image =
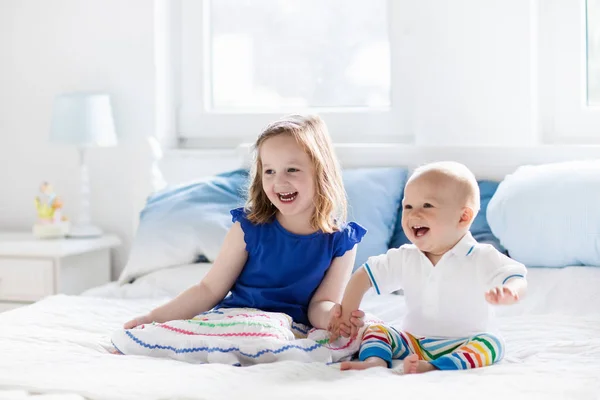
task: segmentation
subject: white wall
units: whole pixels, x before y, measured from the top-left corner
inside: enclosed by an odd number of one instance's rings
[[[409,116],[417,145],[532,145],[538,143],[537,118],[537,67],[536,63],[537,33],[537,0],[455,0],[451,1],[429,0],[399,0],[400,25],[404,28],[401,62],[405,72],[401,86],[408,87],[412,94]]]
[[[50,180],[66,203],[65,212],[74,218],[77,208],[79,181],[77,152],[74,148],[53,148],[47,142],[53,97],[60,92],[78,90],[93,90],[106,91],[112,95],[118,133],[124,142],[119,148],[91,150],[90,155],[90,175],[92,186],[92,217],[104,230],[119,234],[126,244],[117,253],[114,273],[118,271],[126,261],[127,250],[132,238],[135,218],[132,200],[135,186],[146,185],[148,173],[144,165],[148,152],[143,138],[154,132],[153,6],[151,0],[51,0],[1,0],[0,6],[0,185],[2,192],[0,199],[0,229],[29,229],[34,221],[33,198],[36,194],[38,184],[43,180]]]
[[[54,148],[46,143],[53,95],[64,91],[79,90],[103,90],[112,94],[119,133],[123,141],[119,148],[92,150],[90,170],[92,185],[92,217],[102,228],[120,235],[126,243],[117,254],[114,272],[115,277],[124,264],[133,235],[136,218],[136,208],[151,185],[151,152],[144,138],[156,133],[163,137],[173,110],[158,110],[165,87],[164,65],[157,63],[154,48],[155,4],[150,0],[0,0],[0,188],[0,229],[29,229],[34,220],[32,201],[40,181],[49,179],[64,198],[68,215],[75,216],[79,186],[76,149]],[[537,144],[536,75],[532,31],[535,27],[534,0],[458,0],[450,2],[435,0],[403,1],[400,10],[405,17],[405,40],[402,45],[408,89],[414,98],[411,125],[419,144],[454,145]],[[237,154],[203,151],[194,161],[169,154],[161,164],[167,176],[176,174],[179,181],[239,166]],[[174,171],[186,171],[183,179]]]

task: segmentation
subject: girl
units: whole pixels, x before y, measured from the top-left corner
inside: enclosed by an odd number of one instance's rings
[[[326,126],[320,117],[293,115],[270,124],[255,142],[255,161],[251,173],[251,180],[246,207],[231,211],[233,224],[211,269],[204,279],[169,302],[153,310],[149,314],[133,319],[124,325],[125,329],[152,322],[162,322],[192,318],[215,307],[247,307],[288,314],[297,322],[325,330],[331,316],[340,314],[339,303],[352,271],[357,245],[367,231],[355,222],[343,223],[346,215],[346,200],[340,170]],[[363,313],[356,310],[351,321],[352,325],[362,326]],[[349,335],[350,327],[346,325],[341,330],[345,337]]]

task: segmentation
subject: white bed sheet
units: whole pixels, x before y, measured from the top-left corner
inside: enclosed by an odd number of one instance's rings
[[[130,288],[125,289],[133,299],[113,288],[105,287],[101,290],[114,298],[93,297],[94,291],[85,296],[54,296],[30,306],[0,314],[0,390],[22,390],[14,393],[69,393],[91,399],[159,399],[174,398],[197,399],[297,398],[302,397],[355,399],[387,394],[425,399],[453,398],[572,399],[598,399],[600,392],[600,297],[595,290],[600,282],[600,268],[569,268],[561,270],[530,270],[530,294],[520,307],[503,308],[498,320],[508,345],[506,360],[493,367],[461,372],[436,372],[415,376],[404,376],[381,369],[359,372],[341,372],[334,366],[286,362],[242,368],[219,365],[193,365],[172,360],[113,355],[106,352],[110,334],[131,316],[144,312],[165,300],[165,288],[158,290],[159,297],[145,298]],[[391,322],[399,322],[403,314],[403,296],[368,296],[365,309]],[[155,288],[171,279],[164,276],[153,283]]]
[[[565,268],[528,268],[528,294],[525,300],[514,306],[498,309],[498,315],[519,315],[537,313],[562,313],[582,315],[600,313],[600,267],[569,267]],[[115,282],[91,289],[83,293],[84,296],[115,298],[158,298],[167,299],[175,296],[202,279],[211,267],[212,263],[197,263],[168,268],[157,271],[137,279],[134,283],[121,285]],[[377,311],[395,314],[396,320],[401,316],[398,311],[385,305],[384,310]]]

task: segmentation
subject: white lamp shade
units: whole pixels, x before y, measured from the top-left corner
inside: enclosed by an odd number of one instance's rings
[[[68,93],[57,96],[54,101],[51,126],[50,141],[54,143],[75,145],[82,147],[102,147],[115,146],[117,142],[115,127],[110,98],[108,94],[98,93]]]

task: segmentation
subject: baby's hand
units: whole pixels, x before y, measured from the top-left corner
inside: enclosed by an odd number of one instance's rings
[[[518,294],[514,290],[509,287],[505,286],[499,286],[490,290],[485,293],[485,298],[490,304],[497,305],[509,305],[518,302],[519,298]]]
[[[364,324],[363,317],[364,319],[365,313],[360,310],[356,310],[351,312],[349,320],[350,326],[350,330],[349,335],[353,338],[357,336],[359,330]]]
[[[124,329],[131,329],[136,327],[140,325],[147,324],[148,324],[154,321],[153,320],[148,313],[147,315],[140,316],[131,320],[124,324]]]
[[[350,313],[343,312],[341,305],[337,304],[331,309],[330,316],[330,322],[328,326],[328,330],[330,333],[330,340],[333,341],[337,340],[340,336],[347,337],[354,337],[357,335],[358,331],[364,324],[363,319],[365,315],[363,311],[359,310],[355,310]]]

